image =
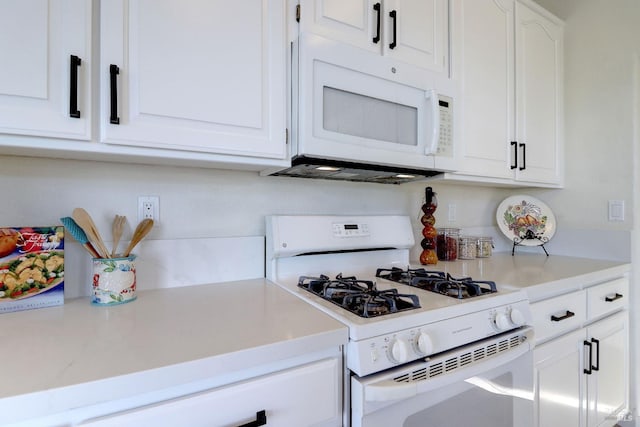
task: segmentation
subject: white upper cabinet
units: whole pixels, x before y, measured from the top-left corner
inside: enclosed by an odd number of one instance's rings
[[[563,108],[562,104],[563,54],[563,27],[523,4],[517,2],[515,19],[516,65],[516,140],[518,145],[517,156],[516,179],[521,181],[551,183],[561,183],[562,178],[563,148],[562,124]]]
[[[247,1],[205,0],[111,0],[101,2],[100,124],[102,141],[109,143],[277,159],[286,158],[286,41],[285,2],[280,0]]]
[[[0,69],[0,133],[89,140],[91,136],[91,2],[83,0],[0,0],[0,55],[2,62]]]
[[[470,175],[488,175],[498,178],[510,179],[514,174],[509,167],[509,143],[513,140],[515,115],[514,110],[514,7],[513,0],[500,1],[492,0],[459,0],[454,2],[454,46],[453,61],[455,65],[454,78],[460,83],[458,100],[460,116],[456,118],[454,133],[459,134],[455,141],[461,144],[461,154],[458,170]]]
[[[300,32],[308,31],[335,40],[345,42],[369,51],[388,56],[400,61],[438,72],[448,72],[448,0],[307,0],[300,0]]]
[[[453,77],[459,89],[459,114],[455,123],[458,175],[452,175],[452,179],[474,180],[505,184],[555,186],[562,185],[563,169],[562,117],[563,33],[562,23],[531,3],[518,0],[454,0],[452,4]]]

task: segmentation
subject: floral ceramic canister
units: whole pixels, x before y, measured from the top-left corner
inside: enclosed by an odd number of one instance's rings
[[[93,258],[93,270],[92,287],[93,291],[92,304],[97,305],[117,305],[135,300],[136,296],[136,282],[135,255],[131,255],[127,257],[106,259],[98,258]]]

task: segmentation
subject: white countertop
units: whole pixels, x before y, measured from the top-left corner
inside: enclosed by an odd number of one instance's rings
[[[0,424],[12,420],[7,417],[7,411],[14,413],[27,406],[34,394],[43,394],[38,410],[42,415],[83,405],[121,398],[216,376],[230,378],[232,373],[271,364],[276,365],[284,359],[297,357],[345,344],[348,336],[346,327],[285,291],[263,279],[139,292],[137,300],[126,304],[109,307],[91,306],[88,297],[66,301],[63,306],[0,315],[0,338],[4,363],[0,383]],[[112,384],[107,389],[87,386],[106,379]],[[159,368],[163,368],[163,376],[153,375]],[[83,385],[82,394],[78,393],[78,384]]]
[[[513,256],[509,253],[494,253],[492,257],[467,260],[459,260],[451,262],[439,261],[436,265],[422,266],[428,270],[435,270],[447,272],[456,277],[470,276],[477,280],[488,280],[496,282],[498,289],[521,289],[525,290],[531,302],[551,297],[585,287],[591,286],[614,277],[621,276],[630,270],[630,264],[621,262],[598,260],[563,256],[526,253],[517,253]]]
[[[222,385],[286,367],[282,360],[302,359],[308,354],[338,347],[347,342],[348,334],[346,327],[280,288],[262,279],[139,292],[137,301],[109,308],[92,306],[87,298],[67,300],[63,306],[0,315],[0,339],[2,343],[4,366],[0,379],[0,425],[30,417],[45,416],[88,405],[95,405],[140,396],[161,400],[173,397],[157,391],[196,384],[203,389]],[[500,289],[524,289],[532,302],[622,276],[630,270],[630,264],[617,262],[539,254],[496,253],[490,258],[439,263],[426,269],[446,271],[456,277],[469,276],[479,280],[494,280]],[[193,392],[193,388],[185,388],[185,393]]]

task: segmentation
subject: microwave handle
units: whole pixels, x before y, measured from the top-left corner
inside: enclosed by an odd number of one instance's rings
[[[426,147],[426,155],[436,154],[438,149],[440,132],[440,120],[439,99],[438,95],[435,89],[425,91],[425,95],[427,99],[428,97],[431,108],[432,116],[432,138],[430,146]]]

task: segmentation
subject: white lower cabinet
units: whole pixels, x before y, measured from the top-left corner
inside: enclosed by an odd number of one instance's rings
[[[91,420],[79,425],[88,427],[131,426],[141,427],[146,426],[256,426],[262,425],[290,427],[307,426],[342,426],[341,364],[337,358],[324,360],[208,391],[139,408]]]
[[[616,279],[596,286],[532,304],[534,327],[543,333],[535,338],[540,342],[534,351],[535,403],[535,426],[542,427],[564,425],[586,427],[612,427],[619,421],[618,414],[623,414],[628,404],[629,351],[628,336],[628,312],[624,309],[628,295],[628,279]],[[584,307],[589,307],[589,317],[584,317]],[[557,325],[555,332],[549,324]]]
[[[585,349],[590,349],[592,358],[592,370],[587,376],[586,392],[587,396],[587,426],[613,426],[618,422],[617,414],[624,409],[627,400],[626,391],[628,387],[628,365],[627,356],[629,349],[627,340],[628,332],[628,326],[627,313],[625,312],[600,321],[587,328],[587,340],[591,342],[591,347]]]
[[[569,334],[540,346],[536,347],[534,351],[534,378],[536,390],[536,408],[534,425],[540,427],[565,425],[570,426],[581,426],[580,422],[583,404],[581,397],[581,390],[583,386],[583,374],[580,370],[582,366],[582,347],[585,336],[584,331],[580,330]]]

